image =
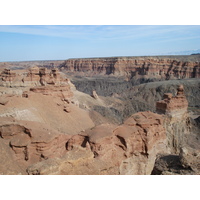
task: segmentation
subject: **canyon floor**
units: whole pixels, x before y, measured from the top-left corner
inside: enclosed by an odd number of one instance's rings
[[[70,59],[63,61],[40,61],[0,63],[0,174],[25,175],[29,174],[40,175],[133,175],[163,175],[190,174],[194,175],[200,173],[200,55],[187,56],[131,57],[100,58]]]

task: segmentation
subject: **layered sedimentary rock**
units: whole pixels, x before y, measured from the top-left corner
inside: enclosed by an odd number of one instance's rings
[[[165,93],[163,98],[165,99],[161,101],[158,101],[156,104],[156,109],[158,113],[163,114],[172,115],[170,116],[178,118],[178,116],[182,117],[183,116],[187,113],[188,103],[187,99],[186,98],[184,93],[184,89],[183,85],[180,85],[177,89],[177,94],[174,98],[173,95],[170,93]]]
[[[187,119],[187,101],[184,95],[184,90],[182,86],[177,87],[177,95],[173,97],[171,94],[164,95],[164,100],[157,103],[158,110],[162,115],[149,112],[140,112],[133,115],[126,120],[121,125],[107,124],[102,124],[95,127],[80,131],[76,134],[63,134],[49,126],[40,123],[20,121],[15,120],[2,123],[0,127],[0,146],[3,151],[8,151],[10,155],[8,165],[14,159],[16,163],[16,169],[9,168],[9,171],[2,169],[1,173],[14,174],[22,173],[35,174],[127,174],[167,174],[169,169],[171,169],[176,162],[181,163],[183,169],[188,169],[192,167],[194,169],[183,173],[193,174],[195,170],[198,172],[199,168],[197,157],[199,158],[199,152],[188,153],[182,146],[187,141],[182,141],[186,134],[185,129],[188,125]],[[67,112],[65,116],[70,115],[70,119],[73,115],[74,110]],[[52,96],[39,94],[44,98],[52,98]],[[176,154],[174,157],[172,153],[180,153],[180,155]],[[174,128],[180,127],[179,132]],[[154,164],[156,159],[156,166]]]
[[[84,129],[93,127],[95,125],[90,118],[88,112],[79,108],[78,100],[74,99],[73,93],[75,89],[74,85],[67,79],[61,77],[59,72],[55,69],[50,70],[43,68],[31,68],[27,76],[26,77],[28,80],[24,80],[25,85],[22,87],[17,87],[17,82],[13,82],[11,88],[5,86],[1,88],[2,94],[0,91],[0,117],[11,117],[18,120],[24,120],[39,122],[49,124],[54,128],[65,133],[70,134],[76,134]],[[18,80],[21,80],[21,76],[28,71],[23,71],[19,74],[15,73]],[[1,85],[5,83],[5,81],[0,81]],[[19,93],[15,94],[19,89]],[[13,94],[10,94],[12,89]],[[29,80],[31,82],[26,84]],[[41,82],[42,76],[43,78]],[[52,83],[52,79],[54,82]]]
[[[182,84],[177,89],[177,93],[174,97],[172,94],[168,93],[164,95],[164,100],[157,102],[156,106],[158,112],[164,114],[164,126],[166,131],[167,139],[167,144],[170,154],[166,153],[157,156],[154,168],[152,174],[174,175],[177,174],[200,174],[200,152],[199,148],[200,142],[200,136],[199,134],[200,128],[197,117],[196,121],[189,117],[187,109],[188,109],[188,103],[186,98],[184,94],[184,89]]]
[[[182,61],[182,60],[164,57],[115,57],[111,58],[104,58],[72,59],[66,60],[60,67],[68,72],[72,72],[77,75],[107,75],[122,76],[129,80],[131,79],[140,80],[138,79],[161,80],[177,79],[192,78],[200,78],[200,61]]]
[[[63,156],[59,158],[59,157],[52,159],[45,160],[30,166],[27,169],[27,173],[30,175],[80,175],[99,174],[99,169],[101,164],[103,163],[98,163],[98,165],[92,161],[94,161],[93,157],[93,153],[91,151],[81,147],[76,147],[71,151],[67,153]]]
[[[66,147],[68,151],[65,156],[55,161],[51,159],[34,165],[28,168],[28,174],[35,174],[36,171],[39,174],[150,174],[153,168],[157,153],[162,153],[166,151],[166,139],[165,130],[162,125],[163,121],[162,116],[149,112],[145,112],[143,113],[138,113],[132,116],[122,125],[117,127],[116,125],[106,124],[99,125],[92,129],[73,136],[67,141]]]
[[[198,108],[200,105],[200,89],[199,91],[200,83],[200,79],[188,79],[186,80],[179,80],[163,81],[147,83],[138,85],[126,90],[119,93],[121,98],[124,98],[125,101],[129,101],[127,103],[131,104],[134,108],[137,108],[143,111],[143,109],[152,111],[156,112],[156,102],[162,100],[165,93],[172,93],[174,97],[177,93],[177,88],[180,84],[184,86],[184,92],[190,107]],[[129,109],[132,110],[131,106]]]
[[[14,70],[21,69],[25,69],[34,67],[38,66],[36,67],[45,67],[50,69],[56,67],[57,67],[65,61],[63,60],[64,61],[60,60],[55,60],[57,61],[52,60],[48,61],[49,60],[45,60],[41,61],[27,61],[11,62],[0,62],[0,70],[2,69],[9,68]]]
[[[191,120],[189,117],[187,109],[188,109],[188,102],[186,98],[184,93],[184,89],[183,85],[180,85],[177,89],[177,93],[174,97],[171,93],[164,94],[164,100],[158,101],[156,105],[157,112],[161,114],[165,114],[164,127],[165,125],[168,141],[168,146],[171,152],[174,153],[179,153],[181,148],[185,145],[187,141],[186,140],[188,134],[190,134],[191,124]]]
[[[150,174],[153,168],[157,153],[162,153],[166,151],[166,139],[165,130],[162,125],[163,121],[162,116],[149,112],[143,112],[132,116],[123,124],[119,126],[108,124],[102,124],[90,130],[84,131],[76,135],[68,135],[60,133],[49,126],[36,122],[14,121],[12,122],[8,119],[1,121],[0,128],[0,144],[4,143],[3,150],[9,149],[11,155],[10,160],[14,160],[21,169],[16,168],[16,172],[14,169],[7,170],[5,169],[0,172],[6,174],[16,174],[20,173],[37,174]]]
[[[32,164],[44,160],[51,158],[60,157],[64,155],[66,151],[65,142],[70,138],[68,135],[62,134],[55,130],[51,127],[40,123],[34,122],[27,122],[19,121],[21,122],[14,121],[16,122],[11,122],[1,121],[0,128],[0,142],[7,141],[7,147],[12,148],[8,151],[11,151],[13,159],[14,159],[17,165],[22,166],[22,168],[27,167]],[[12,171],[7,171],[7,172],[12,174]]]
[[[67,86],[44,86],[46,87],[40,86],[38,87],[30,88],[30,92],[38,93],[45,95],[57,96],[58,97],[62,98],[63,100],[72,98],[73,96],[73,92],[71,90],[69,85],[65,85]],[[23,95],[27,94],[28,96],[28,94],[26,91]],[[28,93],[30,94],[32,93]]]
[[[11,84],[13,81],[14,79],[15,81],[16,76],[17,76],[15,72],[14,72],[9,69],[4,69],[1,73],[0,78],[1,76],[1,83],[3,86]],[[3,84],[4,82],[5,84],[6,85]]]
[[[15,70],[5,69],[1,72],[0,77],[0,86],[13,87],[28,87],[35,86],[56,85],[60,85],[65,84],[65,80],[60,77],[60,73],[57,68],[53,68],[50,70],[46,68],[43,68],[33,67],[26,70]]]
[[[74,85],[68,80],[70,79],[62,78],[58,69],[52,68],[50,71],[46,68],[33,67],[27,70],[15,70],[12,73],[10,69],[4,69],[0,75],[0,85],[5,87],[2,87],[1,90],[0,104],[5,105],[9,102],[9,97],[20,97],[29,98],[35,94],[41,94],[43,95],[57,97],[69,104],[69,103],[73,102],[73,91],[76,90]]]
[[[184,89],[182,85],[178,87],[174,96],[168,93],[164,95],[164,99],[156,104],[158,114],[148,111],[136,113],[127,118],[122,124],[117,124],[105,123],[106,119],[102,116],[94,115],[97,118],[95,124],[92,119],[93,107],[89,104],[91,103],[97,106],[112,107],[103,100],[106,100],[93,91],[92,96],[80,94],[69,80],[63,79],[56,69],[49,70],[35,67],[29,70],[22,80],[17,72],[4,71],[1,75],[6,79],[1,80],[4,83],[10,83],[6,86],[17,87],[18,83],[24,82],[23,92],[22,95],[14,95],[2,94],[0,100],[0,150],[5,153],[0,155],[0,173],[3,174],[151,174],[156,160],[156,166],[159,160],[158,154],[163,162],[163,155],[172,155],[179,156],[179,160],[183,168],[193,168],[198,171],[199,167],[195,159],[200,156],[198,151],[192,151],[190,152],[183,148],[189,145],[196,149],[199,145],[200,138],[196,139],[197,135],[191,134],[192,122],[189,118],[187,113],[188,103],[184,93]],[[115,103],[122,102],[119,98]],[[79,108],[79,100],[81,105],[83,109]],[[113,103],[112,98],[110,98],[111,105]],[[6,90],[11,89],[16,89],[6,87]],[[104,119],[102,123],[98,119]],[[11,167],[14,163],[17,167]],[[5,162],[6,168],[2,162]]]
[[[118,144],[125,152],[126,159],[123,160],[120,165],[120,174],[150,174],[153,168],[154,162],[157,154],[162,152],[166,152],[166,135],[165,130],[163,126],[163,120],[162,116],[149,112],[140,112],[142,113],[137,113],[133,115],[125,121],[123,125],[119,126],[114,132],[118,140],[117,146]]]

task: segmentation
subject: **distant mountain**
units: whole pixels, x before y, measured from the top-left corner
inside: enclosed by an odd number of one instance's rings
[[[200,55],[200,53],[192,53],[194,54],[190,54],[193,55]]]
[[[182,51],[174,52],[169,52],[168,55],[187,55],[196,54],[200,54],[200,49],[197,49],[195,50]]]

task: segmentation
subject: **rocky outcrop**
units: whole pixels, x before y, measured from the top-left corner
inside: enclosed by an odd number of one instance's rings
[[[10,85],[11,85],[14,80],[15,80],[16,76],[17,76],[15,72],[14,72],[9,69],[4,69],[1,73],[0,77],[1,79],[1,85],[5,86]]]
[[[132,87],[132,88],[126,90],[119,93],[121,98],[123,98],[133,104],[133,107],[136,103],[140,110],[141,109],[147,109],[156,112],[156,102],[162,100],[165,93],[172,93],[174,97],[177,93],[177,88],[180,84],[184,86],[184,92],[190,107],[194,107],[198,108],[200,106],[199,101],[200,103],[200,89],[199,91],[200,83],[200,79],[188,79],[186,80],[179,80],[163,81],[147,83]],[[141,105],[144,104],[146,105]]]
[[[136,113],[124,121],[122,125],[106,124],[98,125],[91,129],[83,130],[77,134],[63,134],[49,126],[40,123],[20,121],[15,120],[7,122],[1,122],[0,131],[0,145],[5,149],[9,149],[12,159],[14,159],[21,170],[14,171],[13,168],[9,173],[13,173],[44,174],[119,174],[123,175],[128,174],[199,174],[199,153],[196,147],[200,144],[193,142],[197,135],[192,139],[190,135],[190,126],[187,114],[187,101],[184,92],[183,86],[178,86],[176,95],[168,94],[164,94],[164,100],[157,103],[158,110],[161,114],[153,113],[149,111]],[[62,107],[59,102],[59,107],[67,112],[66,115],[72,115],[74,111],[68,110],[67,106]],[[194,146],[192,151],[188,141]],[[48,95],[47,96],[41,95],[43,97],[50,99]],[[4,168],[2,173],[7,173]]]
[[[174,118],[175,116],[177,120],[179,117],[183,117],[187,112],[188,104],[188,102],[186,98],[184,93],[184,89],[183,85],[180,85],[177,89],[177,94],[174,98],[173,95],[170,93],[165,93],[163,98],[165,99],[161,101],[158,101],[156,104],[156,109],[157,113],[169,115]]]
[[[30,88],[30,92],[29,93],[25,92],[23,94],[24,97],[28,97],[26,96],[31,95],[31,92],[37,93],[45,95],[55,96],[59,97],[63,100],[65,100],[69,99],[73,97],[73,94],[71,90],[69,85],[65,85],[67,86],[42,86]]]
[[[25,98],[29,98],[33,93],[40,93],[40,94],[52,96],[61,98],[63,101],[67,101],[68,103],[71,101],[69,100],[73,98],[73,91],[77,90],[76,89],[75,86],[71,83],[69,79],[64,78],[60,76],[60,72],[56,68],[52,68],[51,70],[44,68],[33,67],[27,70],[20,70],[22,71],[17,70],[17,72],[13,72],[9,69],[4,69],[0,75],[0,85],[5,87],[4,88],[10,87],[8,88],[10,89],[3,89],[6,91],[1,93],[0,102],[1,105],[5,105],[8,101],[7,97],[11,95],[9,90],[11,90],[16,93],[17,89],[19,90],[19,94],[12,94],[12,96],[21,96]]]
[[[94,75],[107,75],[122,76],[129,80],[133,79],[136,80],[144,79],[149,80],[161,80],[193,78],[200,78],[200,62],[188,61],[184,61],[180,59],[173,58],[161,56],[162,57],[122,57],[104,58],[100,58],[70,59],[65,61],[61,66],[61,68],[66,70],[67,72],[71,72],[77,75],[89,75],[87,76]]]
[[[92,103],[88,104],[87,106],[98,112],[102,115],[108,117],[114,121],[114,120],[118,123],[123,123],[124,120],[129,117],[134,113],[148,110],[156,113],[156,102],[162,100],[165,93],[172,93],[174,97],[177,93],[177,88],[180,84],[184,86],[184,92],[188,102],[188,107],[191,114],[193,113],[198,116],[200,113],[200,89],[199,91],[200,83],[200,79],[195,79],[163,81],[154,82],[142,84],[135,86],[131,86],[130,82],[124,81],[114,78],[91,78],[84,78],[76,79],[75,83],[76,87],[82,90],[90,95],[95,90],[99,97],[99,99],[103,99],[104,103],[107,106],[101,105],[91,107]]]
[[[0,62],[0,70],[3,69],[10,68],[8,69],[17,70],[26,69],[30,68],[39,67],[39,68],[44,67],[49,69],[56,68],[65,61],[63,60],[55,60],[57,61],[51,60],[43,60],[39,61],[26,61],[10,62]]]
[[[22,167],[22,171],[26,170],[28,174],[150,174],[153,168],[157,153],[161,153],[166,152],[166,139],[165,130],[163,127],[163,120],[161,115],[156,114],[149,112],[143,112],[132,116],[123,124],[119,126],[108,124],[104,124],[97,126],[90,130],[84,131],[76,135],[68,135],[60,133],[48,126],[37,122],[26,122],[20,121],[10,122],[2,121],[0,127],[0,143],[6,141],[13,158],[17,164]],[[6,174],[5,168],[3,173]]]
[[[39,72],[40,72],[38,67],[34,67],[30,68],[27,72],[27,74],[22,80],[22,82],[28,85],[33,85],[35,82],[35,85],[39,84],[40,80]]]
[[[165,152],[166,148],[165,139],[166,141],[165,131],[162,125],[163,121],[162,116],[149,112],[135,114],[122,125],[117,127],[116,125],[106,124],[99,125],[92,129],[73,136],[67,141],[66,147],[68,151],[65,156],[59,159],[43,161],[43,163],[39,163],[32,166],[28,169],[28,173],[32,174],[36,173],[41,174],[111,174],[150,174],[153,168],[157,153]]]
[[[0,77],[0,86],[13,87],[26,87],[37,86],[56,85],[64,85],[66,84],[66,80],[65,80],[61,77],[59,72],[57,68],[53,68],[50,70],[46,68],[33,67],[25,70],[20,70],[14,71],[16,70],[5,69],[1,72]]]
[[[158,155],[158,157],[156,159],[155,165],[153,171],[152,170],[152,175],[199,175],[200,173],[200,151],[196,149],[193,149],[187,146],[188,147],[185,147],[181,148],[179,155],[172,155],[168,154],[164,155]]]
[[[175,97],[170,93],[164,94],[164,100],[158,101],[156,104],[156,108],[158,113],[163,114],[165,115],[164,126],[165,126],[168,140],[168,146],[172,153],[179,153],[181,148],[185,143],[186,135],[190,133],[190,120],[187,109],[188,109],[188,102],[186,98],[184,93],[184,89],[183,85],[180,85],[177,89],[177,93]]]
[[[188,147],[183,147],[183,149],[182,147],[179,155],[182,166],[186,169],[189,169],[194,172],[200,174],[200,151],[199,149],[195,149]]]
[[[15,175],[26,174],[25,169],[16,162],[15,157],[15,156],[12,149],[11,149],[9,145],[9,141],[5,140],[0,138],[0,175]]]
[[[66,154],[62,157],[58,158],[45,160],[43,161],[30,166],[27,169],[27,173],[30,175],[78,175],[99,174],[99,172],[100,164],[99,166],[95,163],[94,165],[94,161],[92,152],[84,148],[80,147],[76,147],[71,151]]]
[[[97,91],[93,91],[91,97],[95,98],[93,99],[98,99],[99,98],[96,92]]]
[[[188,109],[188,103],[186,98],[184,94],[184,89],[182,84],[177,89],[177,95],[173,96],[172,94],[168,93],[164,95],[164,100],[157,102],[156,106],[159,113],[163,113],[164,121],[164,126],[166,131],[167,139],[167,144],[170,154],[162,154],[157,156],[154,168],[152,172],[153,175],[165,175],[188,174],[200,174],[200,165],[199,167],[200,159],[200,152],[199,148],[200,142],[200,137],[199,132],[200,128],[198,124],[198,118],[195,120],[189,117],[187,109]]]
[[[58,69],[54,68],[56,69],[51,69],[50,73],[48,73],[48,69],[46,68],[40,68],[39,72],[40,80],[41,85],[43,86],[48,84],[53,85],[60,85],[60,75],[58,71]]]
[[[112,110],[114,106],[119,107],[122,101],[119,94],[115,94],[106,100],[94,91],[92,97],[88,95],[84,95],[77,91],[72,83],[68,80],[61,77],[57,70],[53,69],[49,71],[48,69],[33,67],[22,80],[18,77],[18,72],[14,73],[7,71],[2,74],[7,74],[4,82],[9,83],[11,87],[16,87],[20,81],[24,82],[24,86],[27,85],[23,91],[22,96],[7,96],[1,95],[0,102],[0,148],[5,155],[0,155],[0,162],[5,161],[7,166],[12,165],[16,162],[16,168],[12,167],[7,168],[0,165],[0,173],[5,174],[114,174],[155,174],[153,173],[167,174],[177,163],[181,169],[193,173],[198,173],[199,169],[199,155],[198,148],[200,139],[198,127],[196,130],[193,126],[199,125],[199,119],[195,120],[190,119],[187,111],[188,107],[188,102],[182,85],[176,88],[175,94],[166,93],[163,100],[157,102],[156,106],[158,114],[148,111],[140,112],[133,114],[120,124],[105,123],[105,118],[95,113],[96,120],[95,125],[91,119],[95,106]],[[156,91],[149,90],[154,96]],[[118,116],[117,109],[113,111]],[[183,173],[180,170],[173,173]],[[82,106],[85,110],[81,109],[77,105]],[[5,87],[7,91],[9,87]],[[72,96],[75,92],[76,96]],[[195,134],[190,133],[195,131]],[[133,96],[130,98],[137,98]]]
[[[142,112],[133,115],[124,122],[124,124],[119,127],[115,130],[115,134],[120,142],[118,145],[125,149],[125,153],[126,159],[124,159],[120,166],[120,174],[150,174],[153,168],[154,163],[156,156],[159,152],[166,152],[166,135],[165,130],[163,126],[163,120],[161,116],[150,112]]]
[[[12,151],[16,162],[20,163],[27,166],[40,161],[51,158],[59,157],[63,156],[66,152],[65,143],[70,137],[70,136],[62,134],[48,126],[40,123],[32,122],[28,122],[26,123],[22,121],[21,122],[5,123],[2,125],[0,125],[0,134],[1,140],[7,140]]]

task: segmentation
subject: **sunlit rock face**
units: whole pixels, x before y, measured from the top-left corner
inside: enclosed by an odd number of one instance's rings
[[[178,161],[186,168],[194,168],[194,170],[199,170],[198,166],[199,158],[199,150],[198,135],[192,134],[192,123],[187,112],[188,106],[188,102],[184,93],[184,89],[182,85],[176,88],[176,94],[166,93],[161,101],[153,100],[156,105],[157,113],[148,111],[139,112],[130,115],[120,123],[107,122],[105,116],[91,114],[93,108],[92,105],[102,105],[106,110],[109,106],[101,95],[94,90],[90,96],[77,91],[74,85],[67,79],[62,77],[58,70],[34,67],[28,70],[16,71],[3,70],[1,74],[0,107],[0,149],[2,153],[0,155],[0,174],[39,174],[43,175],[48,174],[115,174],[121,175],[142,174],[151,174],[154,168],[161,170],[158,155],[174,155],[179,156]],[[157,71],[156,67],[152,67],[154,70],[146,75],[156,75]],[[21,90],[21,92],[14,94],[8,94],[8,90],[16,91]],[[108,68],[106,73],[111,74],[115,73],[112,68]],[[193,145],[193,149],[188,148],[189,143]],[[160,163],[166,158],[161,156]],[[113,98],[109,100],[113,104]],[[140,65],[139,61],[134,64]],[[123,58],[120,62],[124,63]],[[199,118],[196,123],[199,124]]]
[[[164,100],[158,101],[156,104],[156,108],[157,112],[161,114],[165,114],[169,115],[173,117],[180,118],[185,114],[187,113],[188,106],[188,102],[185,96],[184,91],[183,85],[180,85],[177,89],[177,95],[173,97],[172,94],[168,93],[164,94]]]
[[[112,58],[101,58],[69,59],[64,62],[61,66],[63,70],[64,69],[69,72],[75,73],[81,75],[103,75],[124,76],[127,80],[133,79],[137,80],[138,79],[150,79],[161,80],[193,78],[200,78],[200,63],[192,61],[180,61],[179,59],[175,59],[164,57],[163,58],[159,57],[114,57]]]
[[[0,86],[13,87],[27,87],[53,85],[65,85],[66,83],[66,81],[60,76],[60,72],[55,68],[53,68],[50,70],[44,67],[40,68],[36,66],[31,68],[22,70],[16,70],[4,69],[0,74]]]

